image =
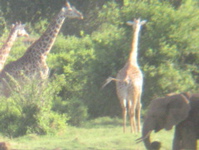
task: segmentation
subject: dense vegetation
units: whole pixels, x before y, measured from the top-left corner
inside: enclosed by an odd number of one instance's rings
[[[128,57],[129,52],[131,48],[132,32],[132,28],[126,25],[126,21],[139,17],[148,21],[143,28],[140,36],[139,49],[139,63],[144,75],[144,92],[142,98],[143,109],[147,107],[151,99],[173,92],[182,92],[186,91],[197,92],[199,85],[198,71],[199,59],[198,51],[199,45],[198,38],[199,10],[197,1],[191,0],[182,1],[176,0],[167,1],[167,0],[158,1],[154,0],[119,0],[115,1],[95,0],[75,0],[71,2],[76,8],[84,13],[85,20],[66,20],[59,36],[48,57],[48,62],[51,72],[49,80],[45,83],[44,87],[39,87],[35,86],[36,82],[32,83],[18,92],[13,92],[13,96],[9,99],[1,98],[0,114],[7,114],[0,117],[0,122],[13,121],[12,125],[8,123],[0,126],[0,131],[9,136],[17,136],[29,133],[45,134],[54,132],[48,128],[50,125],[53,129],[58,129],[63,130],[63,121],[75,125],[79,125],[87,119],[103,116],[108,116],[113,117],[121,115],[120,107],[115,92],[115,84],[111,83],[102,90],[100,89],[103,83],[108,76],[115,76],[117,72],[124,64]],[[27,41],[31,41],[37,39],[46,28],[48,23],[61,8],[64,1],[42,0],[31,1],[27,0],[10,1],[0,0],[1,14],[0,23],[1,41],[4,41],[9,31],[9,25],[19,20],[27,24],[27,29],[31,35],[29,39],[22,39],[17,42],[13,48],[9,58],[8,62],[17,59],[22,55],[29,45]],[[41,102],[45,101],[45,107],[41,107]],[[40,122],[46,114],[44,123]],[[26,119],[32,119],[30,125]],[[22,132],[20,127],[24,127],[26,130]]]

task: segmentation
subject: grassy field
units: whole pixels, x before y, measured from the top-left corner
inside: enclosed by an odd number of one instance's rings
[[[128,127],[128,131],[125,133],[122,132],[121,120],[117,119],[104,118],[100,118],[89,122],[84,125],[85,126],[79,127],[67,127],[67,133],[57,135],[55,136],[46,136],[28,135],[23,137],[12,139],[0,138],[0,141],[5,141],[10,142],[11,148],[19,150],[145,150],[143,143],[136,144],[135,140],[140,137],[140,134],[131,134],[129,125]],[[162,141],[162,150],[170,150],[173,136],[173,131],[165,132],[167,131],[162,131],[157,134],[152,134],[152,140]]]

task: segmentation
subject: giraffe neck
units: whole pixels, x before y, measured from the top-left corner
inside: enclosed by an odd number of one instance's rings
[[[130,48],[132,48],[130,54],[129,59],[129,63],[132,65],[138,65],[137,59],[138,53],[138,46],[139,34],[140,28],[136,28],[134,32],[133,33],[132,47]]]
[[[15,31],[11,31],[8,38],[7,39],[5,43],[0,50],[0,72],[4,66],[5,63],[10,52],[11,48],[13,45],[13,44],[17,37],[17,30],[13,30]]]
[[[62,11],[55,17],[55,18],[51,23],[47,29],[39,39],[29,47],[25,54],[25,56],[27,55],[31,55],[31,57],[43,58],[47,58],[42,56],[46,56],[50,51],[60,30],[64,22],[65,18]]]

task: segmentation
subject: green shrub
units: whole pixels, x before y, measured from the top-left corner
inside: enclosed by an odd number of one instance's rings
[[[5,135],[11,137],[15,137],[27,134],[34,133],[42,135],[45,134],[55,134],[59,132],[64,132],[66,129],[66,125],[68,118],[66,114],[60,114],[56,112],[52,111],[53,102],[58,97],[57,95],[61,89],[61,87],[64,83],[63,80],[63,76],[58,76],[52,81],[46,81],[42,82],[37,80],[36,79],[28,82],[22,86],[20,84],[16,85],[17,81],[15,81],[15,87],[12,86],[12,93],[9,98],[1,97],[0,99],[1,103],[0,110],[0,132]]]
[[[89,81],[91,77],[90,70],[92,60],[95,59],[94,49],[93,48],[93,44],[91,38],[87,36],[81,38],[73,37],[68,37],[66,38],[62,35],[57,38],[57,42],[56,42],[51,54],[50,53],[48,61],[52,72],[56,74],[61,74],[65,76],[65,84],[62,89],[60,93],[61,99],[55,102],[54,110],[63,113],[67,113],[70,118],[68,123],[78,126],[82,124],[88,117],[87,111],[88,107],[87,103],[85,101],[86,97],[85,96],[87,90],[90,90],[86,86]]]

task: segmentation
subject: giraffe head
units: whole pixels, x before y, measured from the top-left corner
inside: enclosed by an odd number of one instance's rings
[[[139,28],[147,22],[147,20],[142,20],[142,22],[140,18],[136,19],[133,20],[135,21],[127,21],[127,25],[132,26],[134,29]]]
[[[81,12],[77,10],[73,5],[72,7],[68,1],[67,0],[66,4],[62,9],[63,14],[65,17],[72,18],[83,19],[83,16]]]
[[[24,28],[25,28],[25,24],[21,24],[21,22],[17,22],[14,24],[12,24],[12,31],[16,31],[17,32],[17,36],[20,37],[20,36],[24,36],[28,37],[29,35]]]

